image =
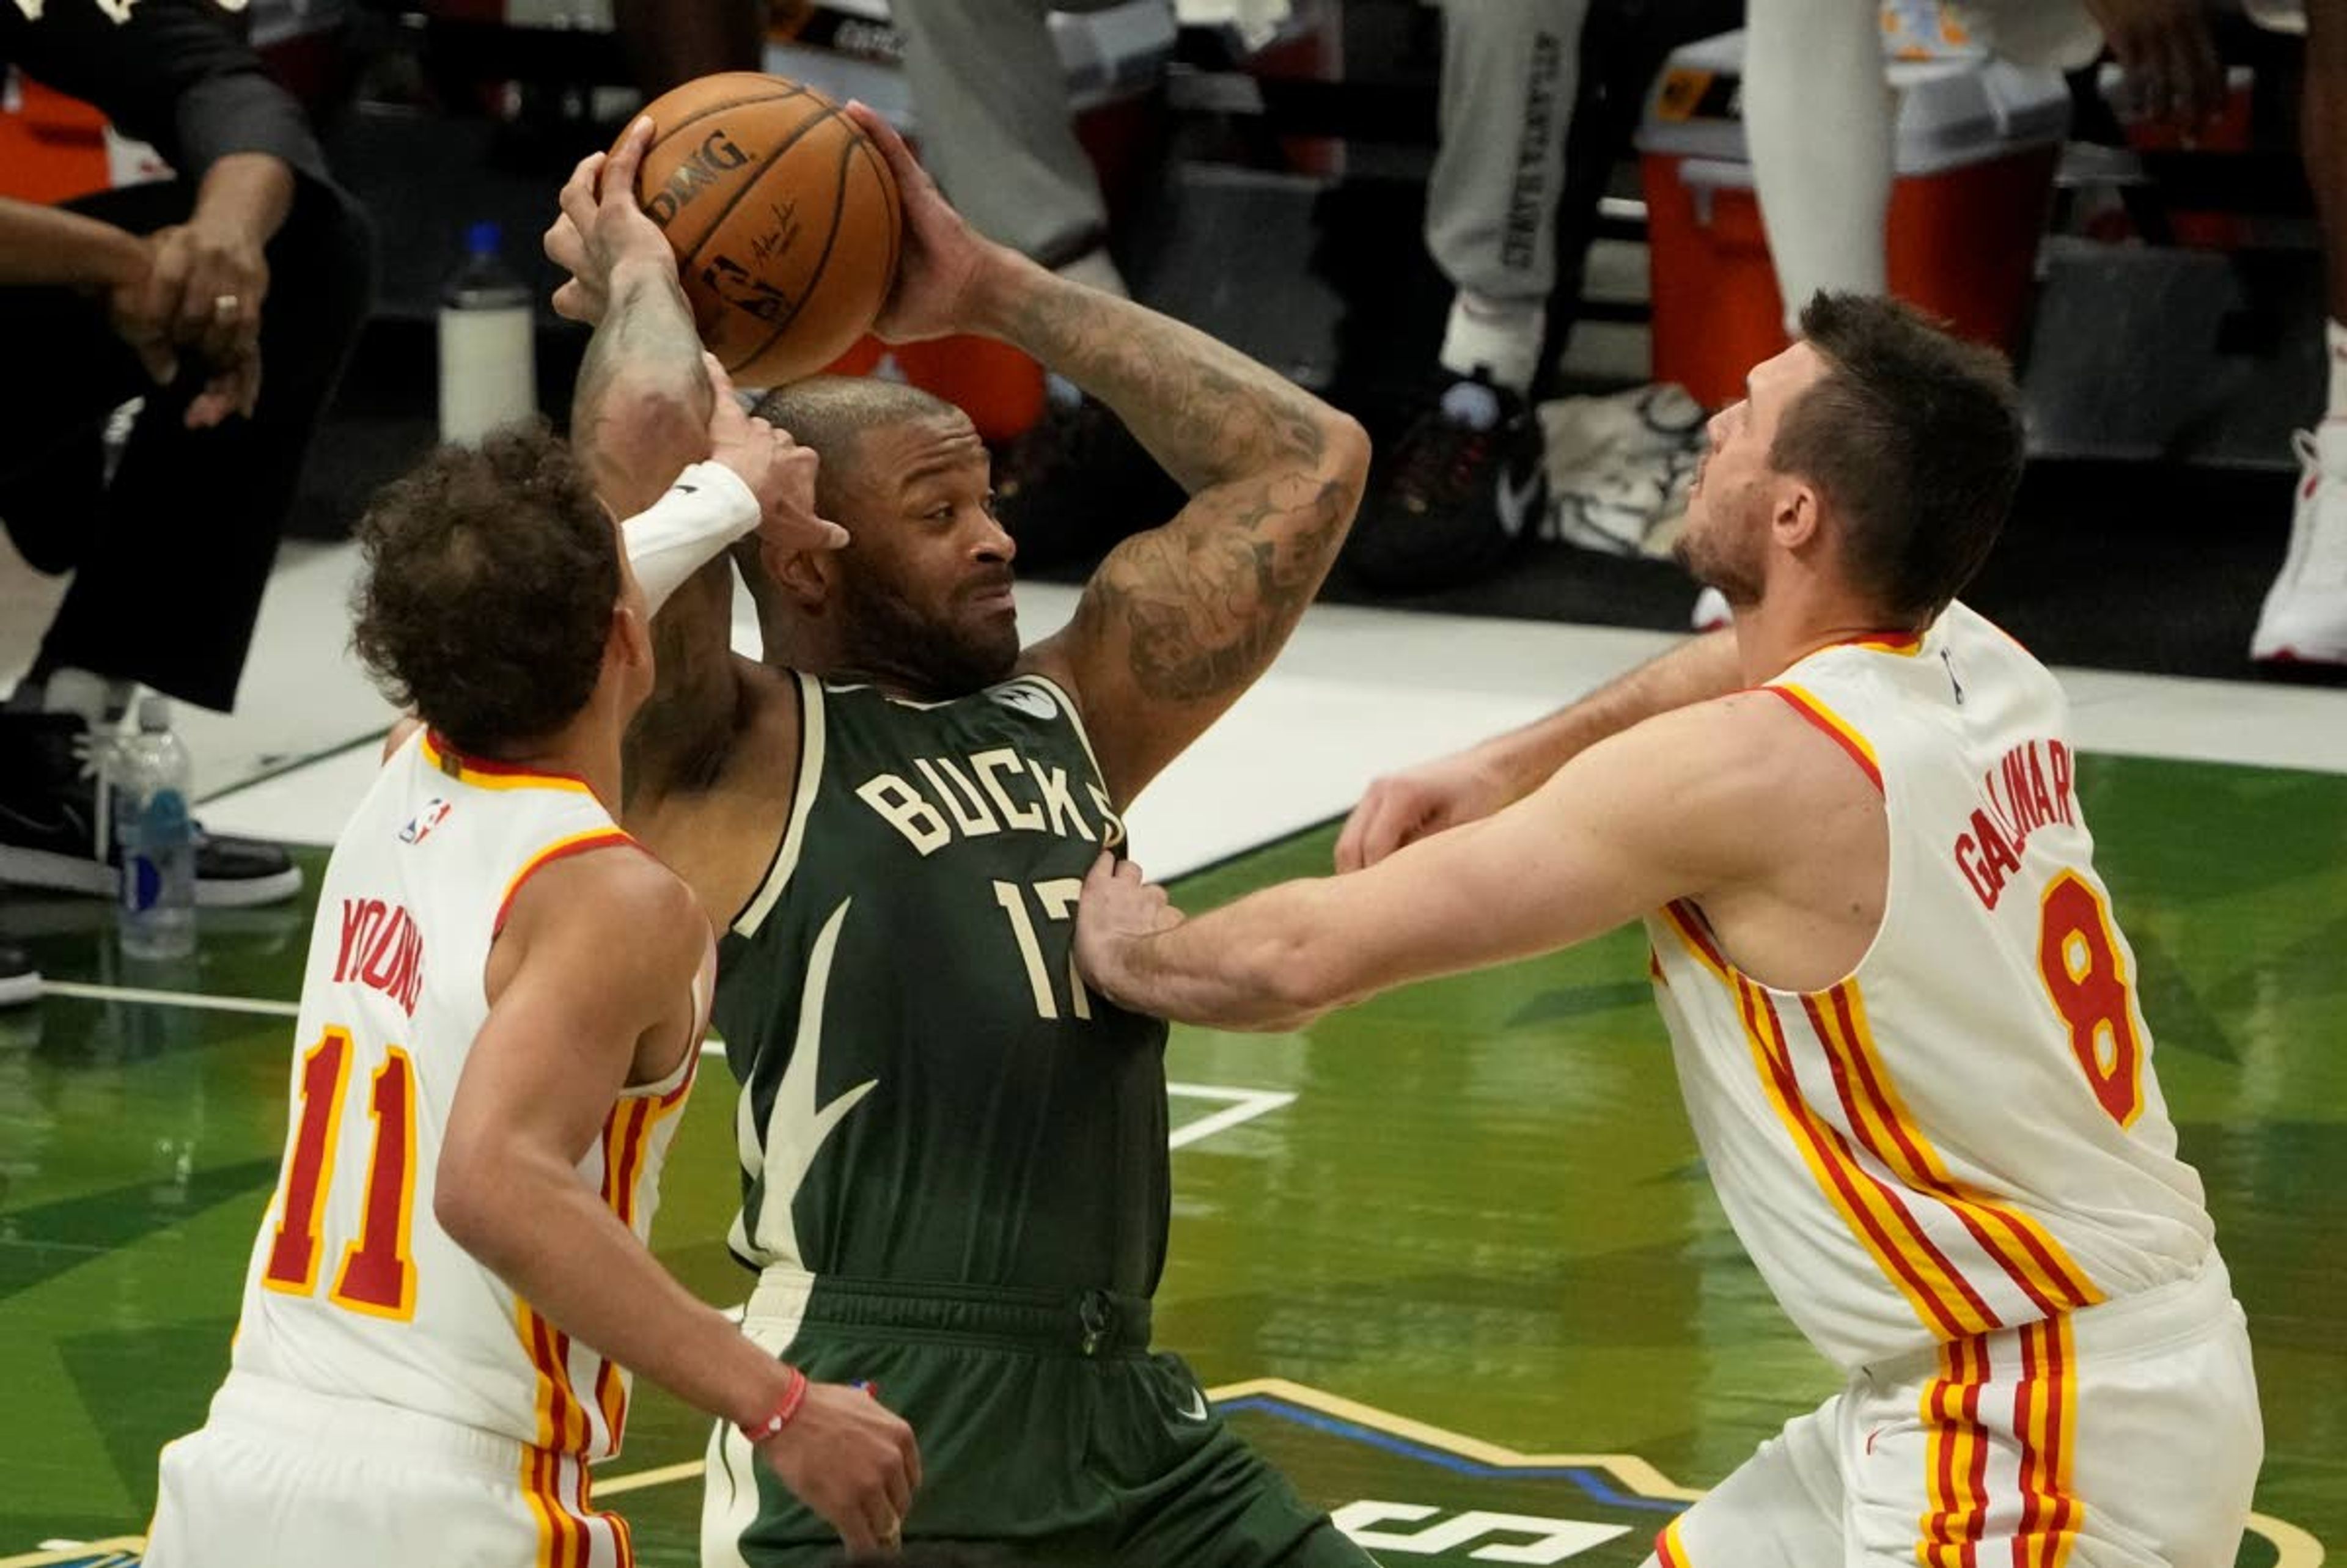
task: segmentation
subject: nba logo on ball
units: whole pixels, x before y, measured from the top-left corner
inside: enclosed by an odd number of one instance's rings
[[[894,284],[901,246],[901,205],[893,173],[881,151],[837,103],[795,82],[757,73],[722,73],[692,81],[654,100],[643,112],[654,128],[635,180],[637,202],[661,229],[674,253],[700,337],[738,385],[774,386],[816,373],[838,359],[869,330]]]

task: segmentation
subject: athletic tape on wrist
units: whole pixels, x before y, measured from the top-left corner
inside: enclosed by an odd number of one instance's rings
[[[758,526],[763,512],[757,497],[740,476],[721,462],[702,461],[684,469],[673,485],[650,507],[621,524],[627,557],[653,613],[692,576]]]

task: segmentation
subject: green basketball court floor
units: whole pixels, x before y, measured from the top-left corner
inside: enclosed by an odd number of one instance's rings
[[[1692,1146],[1633,932],[1571,954],[1407,990],[1284,1038],[1177,1030],[1171,1050],[1176,1214],[1158,1336],[1190,1358],[1235,1423],[1387,1562],[1636,1564],[1670,1515],[1837,1382],[1778,1314],[1726,1225]],[[12,917],[55,982],[47,999],[0,1016],[0,1563],[127,1561],[152,1502],[157,1448],[199,1422],[225,1362],[245,1255],[277,1173],[292,1006],[307,932],[307,907],[207,916],[201,957],[175,972],[128,972],[111,950],[102,906],[17,899]],[[2347,1533],[2347,775],[2093,756],[2081,781],[2103,867],[2137,952],[2158,1067],[2188,1155],[2199,1167],[2256,1342],[2269,1448],[2244,1565],[2310,1568]],[[739,1301],[750,1284],[720,1243],[733,1195],[730,1082],[705,1077],[673,1152],[657,1237],[665,1262],[710,1300]],[[703,1423],[649,1389],[594,1495],[628,1514],[644,1563],[694,1562]],[[1330,828],[1252,852],[1177,885],[1193,909],[1327,864]]]

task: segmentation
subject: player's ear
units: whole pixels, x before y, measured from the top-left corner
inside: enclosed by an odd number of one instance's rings
[[[623,669],[650,669],[653,661],[652,640],[649,623],[637,606],[623,601],[614,606],[606,649],[606,659]]]
[[[1788,477],[1778,488],[1770,522],[1776,544],[1786,549],[1797,551],[1806,548],[1816,541],[1822,524],[1820,497],[1814,486],[1797,477]]]
[[[836,552],[826,550],[784,550],[762,543],[759,551],[759,567],[786,600],[804,611],[818,611],[831,596],[838,569]]]

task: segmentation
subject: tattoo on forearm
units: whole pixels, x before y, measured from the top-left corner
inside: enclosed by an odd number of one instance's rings
[[[1104,562],[1078,606],[1075,636],[1097,647],[1122,640],[1132,678],[1143,693],[1161,702],[1196,702],[1229,697],[1254,681],[1276,655],[1328,570],[1358,502],[1357,461],[1335,458],[1330,445],[1337,415],[1311,394],[1205,333],[1129,304],[1052,282],[1035,288],[1012,312],[1012,340],[1107,403],[1194,498],[1174,524],[1128,538]]]
[[[702,385],[700,346],[687,303],[675,276],[650,269],[630,272],[610,297],[584,356],[572,403],[572,442],[592,467],[596,452],[618,445],[607,423],[620,414],[610,407],[612,388],[623,374],[674,379],[680,389]]]
[[[1252,682],[1269,663],[1314,596],[1352,512],[1355,498],[1345,485],[1296,477],[1276,483],[1268,495],[1200,498],[1192,507],[1209,511],[1193,529],[1153,531],[1129,538],[1104,562],[1078,607],[1078,623],[1088,636],[1121,624],[1126,639],[1130,670],[1138,687],[1152,698],[1185,703],[1230,695]]]
[[[1020,302],[1013,324],[1014,339],[1037,357],[1103,399],[1182,487],[1192,492],[1278,462],[1316,463],[1324,455],[1326,406],[1306,391],[1206,334],[1162,316],[1071,287],[1046,287]]]

